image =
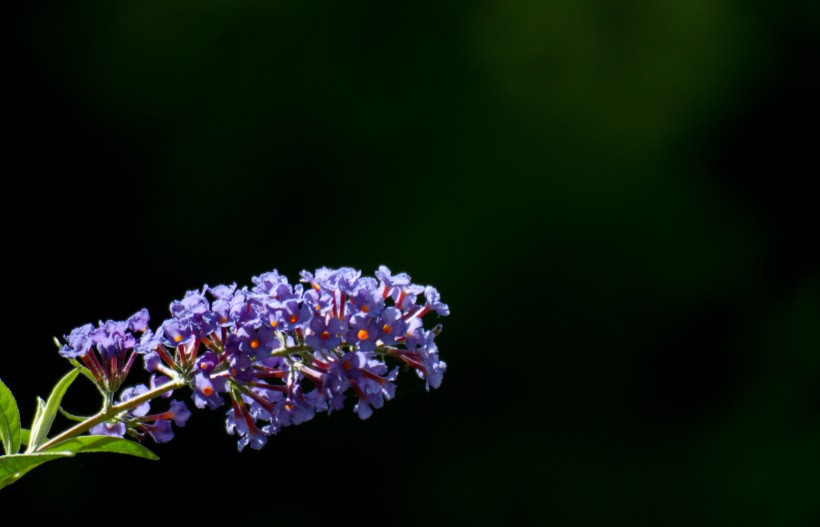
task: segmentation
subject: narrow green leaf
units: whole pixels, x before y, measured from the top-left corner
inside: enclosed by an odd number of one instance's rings
[[[61,451],[68,451],[76,453],[99,452],[105,452],[125,454],[147,459],[152,460],[159,460],[158,456],[145,447],[133,441],[118,437],[104,436],[95,436],[81,436],[65,440],[44,451],[44,452]]]
[[[30,440],[30,430],[25,429],[21,429],[21,443],[24,445],[28,445]]]
[[[21,440],[21,434],[20,430],[21,426],[18,406],[11,392],[4,383],[0,380],[0,442],[2,442],[4,452],[9,455],[19,452]]]
[[[61,403],[62,399],[70,385],[77,377],[80,373],[80,370],[75,368],[67,374],[57,383],[52,391],[38,420],[32,427],[30,443],[26,452],[31,452],[45,442]]]
[[[62,415],[68,419],[73,421],[80,422],[86,421],[89,417],[78,416],[66,411],[61,407],[59,407],[59,411]]]
[[[55,451],[55,452],[31,454],[21,454],[9,455],[0,457],[0,489],[15,482],[32,469],[46,462],[56,459],[74,456],[73,452]]]
[[[35,415],[29,437],[29,442],[26,451],[27,454],[33,452],[37,445],[33,445],[33,440],[38,430],[42,425],[46,405],[44,400],[37,396],[37,406],[35,411]]]

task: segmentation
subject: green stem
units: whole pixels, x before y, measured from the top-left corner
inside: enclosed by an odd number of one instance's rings
[[[95,415],[67,430],[37,448],[35,452],[42,452],[60,442],[74,437],[84,433],[94,426],[111,419],[120,413],[126,411],[163,394],[173,389],[181,388],[187,384],[185,380],[179,377],[174,377],[171,381],[146,392],[134,398],[115,405],[108,406]]]
[[[297,353],[307,352],[314,350],[310,346],[304,345],[295,346],[281,349],[275,350],[271,352],[271,357],[282,357]]]

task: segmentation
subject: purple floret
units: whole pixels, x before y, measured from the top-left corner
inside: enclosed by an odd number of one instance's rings
[[[104,422],[94,426],[89,431],[89,435],[99,435],[117,437],[123,437],[127,430],[126,425],[122,422],[117,421],[113,422],[109,421],[110,422]]]
[[[343,322],[335,317],[315,316],[311,321],[309,325],[310,333],[305,336],[305,343],[314,349],[319,351],[333,349],[339,346],[342,340],[342,336],[345,331],[345,326]]]
[[[93,324],[86,324],[86,325],[73,329],[69,335],[65,337],[67,343],[62,346],[59,352],[61,356],[69,358],[76,358],[87,353],[93,344],[90,335],[94,328]]]

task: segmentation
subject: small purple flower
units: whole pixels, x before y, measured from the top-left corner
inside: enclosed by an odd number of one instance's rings
[[[334,296],[324,290],[318,291],[311,289],[304,294],[304,302],[310,308],[314,315],[314,316],[327,314],[334,307]]]
[[[89,435],[99,435],[117,437],[123,437],[127,431],[127,427],[123,422],[117,421],[107,421],[94,426],[89,431]]]
[[[331,269],[323,267],[316,270],[315,274],[303,270],[300,274],[303,282],[309,283],[314,290],[324,289],[332,292],[339,291],[348,293],[361,275],[360,271],[348,267],[344,267],[337,269]]]
[[[264,427],[260,430],[256,425],[252,417],[242,403],[234,402],[233,408],[228,413],[226,419],[226,430],[230,435],[237,434],[241,437],[237,443],[237,449],[241,452],[248,444],[252,449],[259,450],[267,443],[268,432],[272,431],[270,427]]]
[[[196,361],[196,368],[197,372],[209,375],[220,361],[219,357],[215,353],[211,351],[207,351],[199,356]]]
[[[376,349],[376,343],[380,336],[380,330],[376,324],[375,320],[364,313],[360,313],[351,317],[346,339],[348,343],[356,344],[361,351],[371,351]]]
[[[152,373],[158,371],[158,370],[162,363],[162,360],[157,352],[150,352],[143,355],[144,367],[145,371]]]
[[[172,400],[170,404],[169,410],[158,414],[140,416],[134,426],[136,431],[143,434],[148,433],[156,443],[164,443],[173,439],[174,435],[171,425],[172,420],[178,427],[184,426],[191,414],[185,404],[180,401]]]
[[[232,301],[236,290],[236,283],[229,285],[219,285],[212,288],[207,286],[204,288],[215,298],[211,305],[211,311],[213,315],[211,322],[217,326],[222,327],[230,327],[233,323],[231,312]]]
[[[138,342],[135,346],[135,351],[139,354],[144,354],[154,352],[161,343],[162,339],[161,335],[153,333],[149,328],[143,334]]]
[[[142,309],[130,317],[127,321],[128,329],[134,332],[145,332],[148,328],[148,324],[150,319],[149,314],[147,309]]]
[[[372,358],[372,353],[361,352],[347,354],[330,368],[328,375],[328,386],[331,392],[339,394],[351,387],[360,399],[354,409],[361,419],[367,419],[372,413],[372,408],[381,408],[384,398],[391,399],[395,393],[395,386],[392,382],[397,377],[398,369],[391,372],[389,376],[385,377],[387,367],[382,363]]]
[[[376,325],[380,331],[379,338],[387,345],[392,345],[396,343],[398,339],[404,338],[407,328],[407,324],[402,318],[402,314],[396,307],[388,307],[381,314]]]
[[[240,352],[260,360],[270,355],[271,351],[279,346],[279,342],[274,331],[268,325],[263,325],[258,328],[248,325],[242,325],[236,332],[239,353]]]
[[[395,307],[401,310],[405,314],[414,312],[420,309],[420,306],[416,305],[418,295],[424,291],[424,287],[412,284],[411,284],[401,289],[394,289],[391,298],[393,299]]]
[[[256,325],[260,323],[260,313],[263,309],[263,305],[260,300],[249,293],[244,287],[242,290],[236,291],[231,301],[230,317],[239,325],[250,324]]]
[[[281,303],[277,309],[281,314],[282,327],[278,328],[288,331],[294,330],[303,326],[311,320],[312,316],[311,309],[303,303],[301,305],[296,299],[291,299]]]
[[[59,352],[61,356],[69,358],[75,358],[87,354],[93,343],[90,336],[95,327],[91,324],[86,325],[73,329],[69,335],[65,337],[67,343],[62,346]]]
[[[335,287],[339,290],[348,294],[352,292],[354,287],[361,276],[361,271],[348,267],[342,267],[337,270],[334,275]]]
[[[349,300],[354,308],[354,313],[364,314],[373,317],[378,316],[384,308],[384,299],[378,292],[375,279],[360,279],[357,283],[354,289],[349,296]]]
[[[172,440],[174,436],[170,421],[166,420],[159,420],[152,423],[142,423],[137,427],[140,431],[147,432],[155,442],[159,444],[168,442]]]
[[[215,316],[215,323],[222,327],[229,327],[234,324],[231,315],[231,303],[228,299],[217,298],[212,305],[212,309]]]
[[[315,412],[315,407],[301,394],[301,389],[297,386],[291,390],[288,397],[279,401],[276,405],[274,413],[274,421],[279,428],[292,425],[298,425],[313,419]]]
[[[176,400],[172,400],[170,404],[169,417],[177,427],[183,427],[191,416],[191,412],[183,402]]]
[[[333,290],[334,288],[331,284],[331,277],[336,273],[325,266],[316,270],[314,274],[304,270],[300,272],[301,281],[309,284],[311,288],[318,291],[322,289]]]
[[[188,318],[194,315],[206,313],[209,309],[209,304],[206,298],[200,291],[193,290],[187,292],[184,298],[179,301],[173,301],[170,306],[171,313],[174,317],[179,319]]]
[[[194,388],[192,396],[194,403],[197,408],[207,408],[214,409],[224,405],[224,400],[218,393],[226,391],[226,389],[224,377],[217,377],[213,378],[206,374],[199,373],[194,376]]]
[[[383,298],[387,298],[389,296],[395,291],[400,291],[405,286],[409,285],[411,280],[410,276],[405,273],[399,273],[393,276],[390,269],[382,265],[375,274],[380,281],[380,286]]]
[[[305,336],[305,343],[312,348],[319,351],[333,349],[339,346],[341,342],[341,336],[345,331],[344,323],[336,317],[314,316],[309,325],[310,333]]]
[[[127,352],[132,351],[136,343],[136,339],[130,331],[126,322],[114,321],[109,320],[105,324],[101,324],[90,333],[93,342],[102,360],[107,363],[116,357],[120,362],[124,362]]]
[[[419,350],[422,362],[425,368],[426,372],[422,377],[426,379],[427,383],[426,385],[428,392],[430,388],[439,388],[441,384],[444,372],[446,372],[447,364],[439,359],[437,347],[433,341],[434,337],[432,332],[427,332],[427,345]]]
[[[252,281],[255,285],[252,289],[253,292],[273,296],[272,292],[280,285],[288,285],[288,279],[284,275],[280,275],[277,270],[274,269],[273,271],[261,274],[262,275],[252,277]]]
[[[210,292],[212,296],[216,299],[225,300],[230,300],[233,296],[237,288],[237,283],[233,283],[229,285],[218,285],[212,288],[206,286],[206,290]]]
[[[241,382],[249,382],[255,379],[252,360],[249,356],[241,353],[231,353],[228,359],[229,365],[228,371],[233,378]]]
[[[194,342],[195,336],[189,323],[174,318],[164,321],[161,328],[162,334],[162,344],[170,348],[192,344]]]
[[[405,362],[416,369],[417,375],[421,378],[426,380],[426,388],[428,391],[432,388],[438,388],[441,384],[447,364],[439,359],[438,353],[438,349],[434,341],[435,335],[433,331],[424,331],[420,329],[413,334],[412,342],[413,346],[412,351],[400,351],[400,356]]]
[[[435,287],[427,286],[424,291],[426,302],[422,314],[431,310],[442,316],[446,316],[449,315],[449,309],[448,305],[441,302],[439,293]]]

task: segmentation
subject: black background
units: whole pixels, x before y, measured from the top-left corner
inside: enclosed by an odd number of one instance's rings
[[[816,2],[685,2],[507,2],[229,2],[89,2],[47,6],[31,4],[13,20],[3,124],[7,134],[3,220],[7,326],[0,377],[13,390],[28,424],[38,395],[44,397],[66,368],[50,340],[85,322],[123,317],[148,306],[155,324],[165,318],[169,301],[204,283],[250,282],[250,276],[275,268],[295,280],[300,269],[347,265],[372,273],[381,263],[438,287],[452,311],[438,342],[449,369],[441,389],[428,394],[413,375],[400,380],[399,396],[363,423],[350,411],[284,430],[260,452],[235,452],[235,439],[224,434],[222,412],[197,411],[172,443],[155,447],[159,463],[99,454],[46,464],[0,493],[0,504],[54,522],[72,510],[87,522],[134,516],[149,521],[315,524],[343,521],[402,525],[501,522],[567,525],[810,525],[820,518],[820,268],[817,256],[817,123],[818,8]],[[95,411],[94,390],[80,380],[65,401],[77,413]]]

